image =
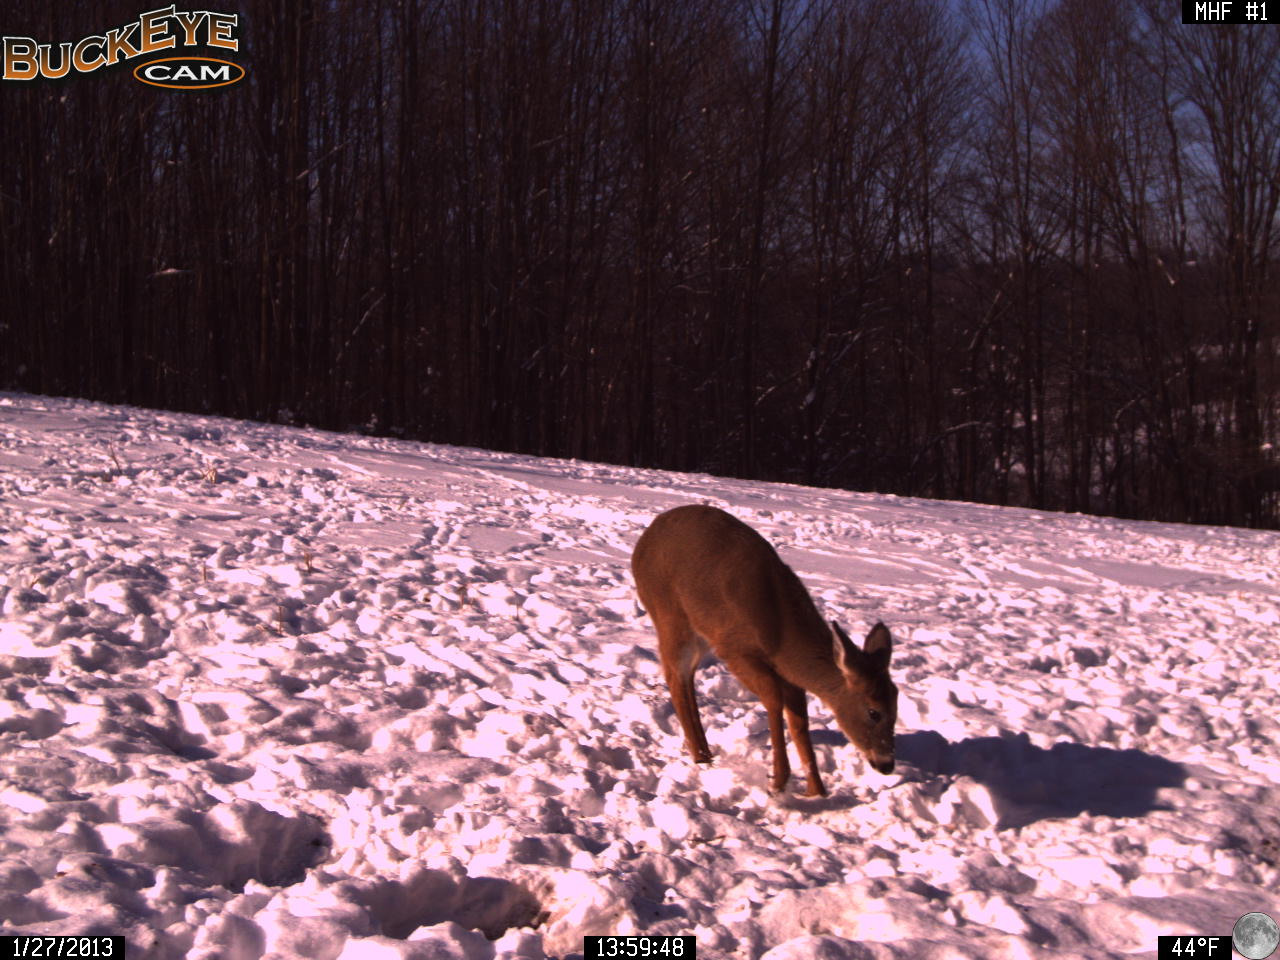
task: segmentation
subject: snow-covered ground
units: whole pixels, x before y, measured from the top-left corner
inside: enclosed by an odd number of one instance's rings
[[[586,933],[694,933],[702,958],[1002,958],[1154,956],[1158,934],[1225,934],[1250,910],[1280,916],[1280,692],[1280,535],[1264,532],[1142,523],[668,474],[11,394],[0,396],[0,932],[127,934],[132,958],[533,958],[579,954]],[[762,708],[717,664],[699,673],[699,696],[715,765],[690,764],[659,673],[650,621],[637,610],[627,563],[636,538],[656,512],[691,501],[719,504],[762,531],[798,571],[822,609],[859,637],[880,618],[896,635],[893,675],[901,690],[896,773],[875,774],[810,697],[826,800],[768,794],[768,733]]]

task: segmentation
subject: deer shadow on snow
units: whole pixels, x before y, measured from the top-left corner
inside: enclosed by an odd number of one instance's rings
[[[1139,817],[1154,811],[1173,809],[1159,800],[1159,789],[1182,787],[1189,773],[1183,765],[1136,749],[1114,749],[1061,741],[1047,749],[1034,746],[1026,733],[968,739],[952,743],[937,732],[925,730],[897,736],[897,756],[926,782],[935,781],[943,789],[962,776],[984,785],[990,793],[1000,829],[1021,827],[1045,819],[1062,819],[1087,814],[1112,817]]]

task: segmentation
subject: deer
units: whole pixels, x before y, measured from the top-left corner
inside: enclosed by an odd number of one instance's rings
[[[659,514],[642,534],[633,551],[631,565],[638,596],[656,628],[659,655],[671,702],[684,734],[685,744],[695,764],[713,760],[696,704],[694,675],[709,651],[713,651],[735,677],[761,701],[767,713],[772,755],[771,790],[782,793],[792,775],[784,740],[783,715],[806,771],[808,797],[826,796],[809,733],[806,692],[814,694],[831,710],[839,727],[875,770],[886,775],[894,770],[894,739],[898,690],[888,674],[893,640],[884,623],[876,622],[860,649],[834,620],[827,624],[801,581],[763,536],[733,515],[709,505],[684,505]]]

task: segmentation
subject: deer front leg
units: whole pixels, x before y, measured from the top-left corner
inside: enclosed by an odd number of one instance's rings
[[[806,692],[801,688],[783,680],[783,699],[788,727],[807,775],[807,795],[811,797],[827,796],[827,792],[819,774],[815,754],[809,734]]]
[[[784,791],[791,774],[784,736],[784,725],[780,701],[772,705],[765,703],[768,714],[772,753],[772,776],[771,789],[778,794]]]
[[[784,736],[783,707],[783,686],[786,682],[767,664],[747,658],[738,658],[726,662],[733,674],[761,700],[768,717],[772,755],[772,768],[771,789],[775,792],[783,792],[791,774]]]

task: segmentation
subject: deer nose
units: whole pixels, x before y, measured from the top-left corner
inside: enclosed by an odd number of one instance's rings
[[[894,759],[890,758],[886,760],[871,760],[872,767],[882,774],[889,774],[893,772],[895,765]]]

